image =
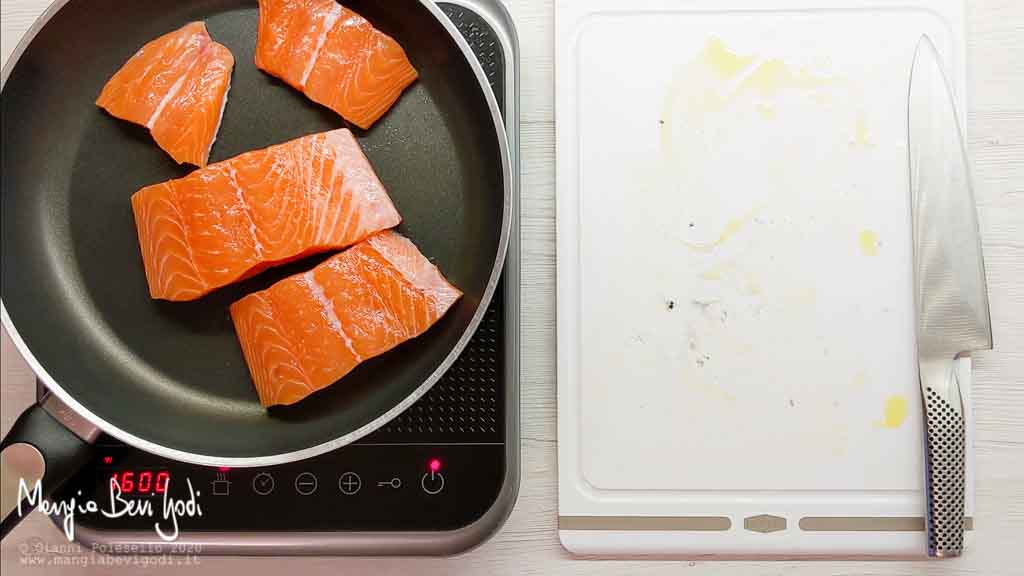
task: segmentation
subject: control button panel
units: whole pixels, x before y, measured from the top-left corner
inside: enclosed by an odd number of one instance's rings
[[[125,498],[160,498],[164,489],[175,499],[187,500],[189,482],[194,487],[203,512],[202,517],[179,518],[182,533],[218,531],[431,531],[460,529],[483,516],[503,488],[505,447],[501,444],[471,445],[376,444],[364,446],[356,444],[320,457],[282,465],[256,468],[216,468],[166,461],[129,448],[104,447],[91,470],[85,472],[55,498],[90,498],[100,502],[108,500],[110,478],[119,477]],[[152,530],[152,518],[109,518],[95,514],[75,518],[87,527],[118,531]],[[141,470],[145,484],[139,486]]]

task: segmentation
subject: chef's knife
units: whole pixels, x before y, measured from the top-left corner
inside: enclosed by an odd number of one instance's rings
[[[914,257],[917,312],[917,341],[920,377],[926,424],[926,473],[928,556],[949,557],[960,556],[963,543],[965,457],[965,428],[964,409],[955,366],[956,358],[972,351],[992,349],[990,314],[977,214],[961,129],[950,90],[933,42],[925,35],[918,44],[911,72],[909,96],[908,141],[914,240]]]

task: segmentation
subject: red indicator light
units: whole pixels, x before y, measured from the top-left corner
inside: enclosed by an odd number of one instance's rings
[[[217,468],[219,472],[227,472],[231,470],[231,467],[221,466]]]
[[[103,459],[104,464],[108,464],[106,465],[112,464],[113,458],[110,456],[104,456]]]
[[[429,464],[430,471],[436,473],[441,469],[441,461],[435,458],[430,461]]]

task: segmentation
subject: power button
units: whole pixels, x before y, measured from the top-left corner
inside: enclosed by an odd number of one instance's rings
[[[431,471],[424,474],[421,480],[421,484],[423,491],[429,495],[435,495],[443,491],[445,484],[445,480],[442,473],[434,471]]]
[[[423,476],[421,480],[421,486],[424,492],[430,495],[435,495],[441,492],[444,488],[445,484],[445,480],[443,475],[440,471],[441,467],[441,460],[434,458],[428,462],[428,471]]]

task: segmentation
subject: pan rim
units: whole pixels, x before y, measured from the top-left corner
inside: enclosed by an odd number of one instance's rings
[[[459,357],[477,330],[492,300],[502,275],[511,234],[512,182],[511,162],[504,122],[496,98],[484,72],[467,42],[433,0],[416,0],[443,26],[468,63],[488,104],[499,149],[504,193],[501,235],[490,277],[474,314],[458,341],[441,363],[413,392],[390,409],[356,430],[322,443],[302,449],[263,456],[227,457],[185,451],[160,444],[135,435],[113,424],[82,405],[51,376],[19,333],[0,294],[0,323],[5,328],[16,348],[48,390],[76,413],[112,437],[149,453],[186,463],[210,466],[253,467],[278,465],[308,459],[339,449],[372,433],[402,413],[430,390]],[[0,94],[10,74],[37,35],[54,16],[72,0],[53,0],[24,34],[0,72]]]

